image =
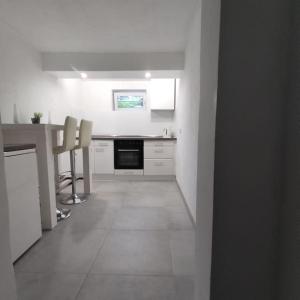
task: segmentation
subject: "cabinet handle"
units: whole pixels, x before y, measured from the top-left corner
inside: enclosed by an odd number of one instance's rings
[[[156,150],[153,152],[158,153],[163,153],[165,151],[162,149],[158,149],[160,150]]]
[[[165,165],[161,162],[159,163],[154,163],[155,166],[160,167]]]
[[[96,149],[96,152],[100,153],[98,152],[104,152],[104,149]]]

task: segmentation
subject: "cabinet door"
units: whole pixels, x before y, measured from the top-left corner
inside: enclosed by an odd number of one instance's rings
[[[94,158],[95,174],[113,174],[114,172],[114,150],[112,146],[95,146],[94,149]]]
[[[150,85],[150,94],[151,110],[174,110],[175,108],[175,90],[176,88],[175,79],[152,79]]]
[[[174,175],[174,163],[173,159],[145,159],[144,164],[144,175]]]
[[[33,244],[42,236],[41,225],[41,218],[38,185],[38,179],[36,155],[35,153],[30,153],[28,154],[18,155],[5,158],[5,170],[7,182],[7,186],[9,206],[9,216],[11,249],[12,259],[14,261],[19,257]]]
[[[173,147],[175,146],[175,142],[171,140],[165,140],[161,139],[159,140],[149,141],[145,141],[144,143],[144,147]]]
[[[173,147],[166,147],[160,146],[162,147],[156,146],[147,146],[149,147],[144,147],[144,158],[146,159],[150,158],[156,159],[154,158],[161,159],[168,158],[172,159],[174,155],[173,153],[174,151]]]

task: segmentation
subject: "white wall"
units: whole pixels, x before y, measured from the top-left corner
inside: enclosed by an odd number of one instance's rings
[[[62,124],[66,115],[73,115],[79,119],[83,117],[95,121],[94,133],[121,134],[161,134],[164,127],[174,127],[174,112],[150,112],[150,101],[146,110],[142,112],[138,111],[127,112],[121,111],[113,111],[112,89],[129,89],[133,88],[148,89],[149,81],[144,80],[136,81],[108,81],[65,79],[59,80],[41,71],[42,62],[41,55],[8,26],[0,21],[0,67],[1,71],[0,90],[0,110],[3,123],[13,123],[14,104],[16,104],[20,123],[30,123],[32,115],[36,111],[44,113],[42,123],[48,123],[49,111],[52,123]]]
[[[198,143],[198,162],[197,195],[197,218],[196,241],[196,260],[197,264],[196,283],[196,299],[207,300],[211,299],[210,291],[211,287],[212,251],[213,225],[214,187],[215,138],[217,98],[218,88],[219,50],[220,30],[220,20],[221,0],[201,0],[201,27],[200,70],[200,105]]]
[[[180,85],[180,92],[177,104],[176,116],[177,128],[177,157],[176,168],[177,180],[186,200],[187,204],[195,221],[196,219],[196,201],[197,179],[198,144],[199,113],[200,99],[200,5],[199,5],[194,17],[189,35],[187,49],[186,47],[185,68]]]
[[[178,138],[177,145],[177,179],[191,213],[196,222],[196,300],[210,300],[210,286],[212,251],[213,198],[214,180],[214,160],[215,126],[218,68],[219,35],[220,13],[220,0],[203,0],[198,2],[190,32],[186,52],[186,61],[184,73],[181,83],[181,91],[176,114]]]
[[[7,25],[0,21],[0,68],[1,72],[0,77],[0,110],[3,123],[13,122],[13,107],[16,102],[19,113],[19,118],[20,122],[28,123],[34,111],[39,111],[43,112],[45,116],[43,120],[47,122],[48,112],[49,108],[57,107],[59,103],[58,85],[56,79],[46,74],[41,71],[41,55],[27,43]]]
[[[20,122],[30,122],[30,117],[34,111],[41,111],[46,113],[45,106],[56,106],[58,101],[58,86],[55,80],[41,72],[41,56],[6,24],[0,21],[0,110],[3,122],[13,122],[13,107],[15,102],[19,110]],[[2,132],[0,124],[0,218],[0,299],[13,300],[17,298],[13,269],[11,262],[9,236],[8,207],[5,183],[3,155]]]
[[[63,108],[68,107],[64,114],[70,114],[79,119],[84,118],[92,120],[94,123],[93,133],[97,134],[161,134],[164,127],[172,127],[175,131],[174,112],[170,111],[150,111],[150,97],[147,97],[146,110],[126,111],[114,111],[113,106],[112,91],[115,89],[142,89],[149,90],[150,86],[150,81],[144,80],[135,81],[131,80],[88,80],[84,81],[79,79],[61,79],[60,83],[62,90],[61,101],[63,104]],[[60,116],[57,117],[53,111],[52,115],[55,122],[61,122]]]
[[[11,255],[9,235],[9,222],[8,218],[9,214],[8,209],[8,202],[7,195],[5,178],[4,174],[5,172],[4,168],[3,149],[3,145],[1,125],[1,119],[0,122],[0,192],[1,190],[0,197],[0,241],[1,239],[0,248],[0,298],[8,300],[17,300],[15,282],[13,269],[11,261]]]

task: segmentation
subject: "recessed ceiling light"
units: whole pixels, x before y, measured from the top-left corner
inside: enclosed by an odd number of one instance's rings
[[[80,73],[80,75],[82,79],[85,79],[89,76],[85,73]]]
[[[146,72],[145,74],[145,78],[148,79],[150,79],[152,75],[151,74],[150,72]]]

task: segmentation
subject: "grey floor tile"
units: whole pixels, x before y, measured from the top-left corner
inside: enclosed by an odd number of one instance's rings
[[[25,258],[26,256],[30,255],[39,251],[47,245],[48,241],[51,237],[53,233],[53,231],[43,231],[42,233],[42,237],[32,245],[28,251],[23,254],[24,255],[19,258],[21,260]]]
[[[164,197],[160,195],[150,195],[149,193],[145,193],[133,191],[134,192],[127,193],[124,198],[123,203],[125,207],[164,207],[165,205]]]
[[[177,276],[175,279],[175,300],[194,300],[195,295],[194,281],[194,277],[190,276]]]
[[[132,182],[130,181],[110,180],[104,181],[106,180],[101,180],[97,181],[93,181],[93,190],[95,193],[110,192],[122,192],[126,191],[131,190],[132,186]]]
[[[80,300],[142,300],[175,300],[175,286],[173,277],[149,276],[113,276],[93,275],[89,275],[85,281],[77,299]]]
[[[18,287],[19,299],[26,299],[74,299],[85,276],[90,271],[77,299],[132,300],[165,300],[169,299],[180,300],[193,300],[193,282],[194,247],[193,226],[188,215],[181,195],[175,182],[135,181],[93,181],[95,193],[90,196],[88,201],[81,205],[71,207],[72,211],[71,218],[61,223],[52,232],[44,232],[42,239],[31,248],[15,265]],[[79,181],[77,185],[79,194],[83,191],[83,184]],[[71,193],[70,188],[63,193]]]
[[[194,275],[195,259],[195,234],[193,230],[187,231],[172,231],[170,234],[170,240],[172,259],[173,273],[177,275]]]
[[[117,213],[117,209],[113,209],[105,207],[100,208],[96,206],[92,206],[82,206],[72,210],[71,215],[68,219],[64,221],[59,223],[55,230],[55,231],[59,231],[66,230],[73,232],[79,231],[90,231],[94,229],[110,229]]]
[[[132,183],[134,190],[144,192],[153,192],[155,191],[162,194],[162,193],[173,192],[179,192],[179,190],[175,181],[136,181]]]
[[[99,192],[94,194],[94,199],[89,204],[92,206],[97,206],[103,207],[105,204],[105,207],[112,208],[119,208],[123,206],[123,199],[124,199],[126,195],[126,191],[122,191],[124,192]]]
[[[124,196],[123,201],[125,207],[169,207],[167,206],[176,207],[180,207],[185,210],[185,208],[182,201],[181,196],[175,193],[168,193],[162,194],[156,191],[150,191],[148,192],[132,192],[128,193]]]
[[[171,255],[169,241],[169,233],[164,231],[112,231],[107,237],[103,246],[91,270],[91,273],[118,274],[171,274],[172,270]]]
[[[163,230],[168,228],[169,221],[168,214],[164,208],[121,208],[118,212],[114,220],[112,227],[114,229],[145,230],[154,230],[161,229]]]
[[[170,219],[169,229],[174,230],[193,230],[194,228],[193,224],[186,210],[179,211],[172,208],[166,208],[169,214],[169,221]]]
[[[184,204],[184,201],[180,193],[176,192],[170,192],[166,194],[165,193],[164,198],[165,206],[168,207],[177,207],[181,208],[185,210],[186,208]]]
[[[85,275],[79,274],[70,274],[48,273],[41,274],[39,273],[34,274],[32,273],[20,273],[16,275],[16,281],[18,292],[18,300],[74,300],[76,296],[85,277]]]
[[[15,270],[18,272],[51,272],[84,273],[88,272],[98,252],[102,245],[107,232],[103,230],[90,230],[92,231],[76,232],[69,231],[63,232],[54,232],[45,244],[45,246],[36,252],[30,252],[15,264]]]

